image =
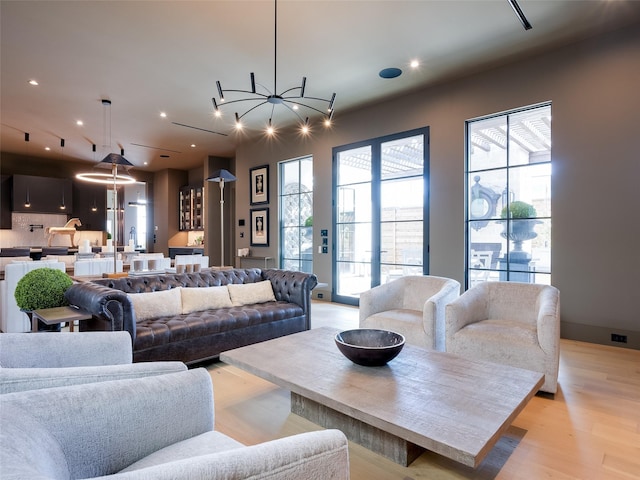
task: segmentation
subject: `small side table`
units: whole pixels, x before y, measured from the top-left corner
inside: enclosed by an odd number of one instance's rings
[[[58,307],[43,309],[37,309],[32,312],[32,332],[38,332],[38,319],[47,325],[53,325],[68,322],[70,332],[74,332],[74,322],[93,318],[91,314],[78,308],[68,306]]]
[[[268,267],[268,262],[273,259],[273,257],[267,256],[236,256],[237,262],[238,264],[238,268],[242,268],[243,260],[256,261],[264,262],[264,268],[267,269]]]

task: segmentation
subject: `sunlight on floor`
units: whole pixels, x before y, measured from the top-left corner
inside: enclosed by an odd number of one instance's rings
[[[311,328],[317,328],[325,326],[336,328],[343,330],[358,328],[359,320],[359,309],[356,307],[328,302],[322,301],[312,301],[311,312]]]

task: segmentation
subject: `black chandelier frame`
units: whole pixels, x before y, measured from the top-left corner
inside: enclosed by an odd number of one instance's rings
[[[305,127],[309,127],[309,117],[304,118],[296,111],[301,107],[321,114],[328,125],[334,116],[335,91],[329,99],[309,96],[305,96],[306,90],[307,77],[303,76],[301,84],[278,93],[277,86],[277,0],[274,0],[274,68],[273,91],[262,84],[256,82],[255,74],[250,72],[250,90],[240,89],[223,89],[219,80],[216,84],[220,104],[212,96],[214,111],[217,116],[221,115],[220,107],[236,103],[254,101],[261,102],[250,108],[240,115],[235,111],[236,126],[241,126],[241,119],[251,112],[264,105],[272,105],[267,127],[271,128],[276,106],[280,104],[296,115]],[[255,96],[226,101],[224,96],[225,92],[242,93]],[[326,111],[309,104],[303,100],[322,102],[327,104]],[[258,92],[256,86],[262,87],[267,93]]]

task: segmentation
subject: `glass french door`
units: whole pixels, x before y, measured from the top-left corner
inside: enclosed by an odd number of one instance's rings
[[[424,128],[336,148],[333,153],[334,169],[334,276],[333,280],[334,288],[333,301],[357,305],[360,293],[378,285],[406,275],[419,275],[428,273],[428,128]]]

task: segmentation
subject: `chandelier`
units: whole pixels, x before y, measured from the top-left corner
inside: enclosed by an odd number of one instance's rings
[[[212,99],[215,116],[220,117],[222,113],[220,107],[234,103],[247,102],[253,102],[242,115],[235,111],[236,129],[242,129],[243,125],[241,121],[246,115],[264,105],[270,106],[271,110],[266,129],[267,133],[272,135],[275,131],[273,125],[274,114],[276,106],[283,106],[298,117],[302,133],[308,133],[310,126],[309,118],[306,113],[318,113],[322,115],[325,125],[329,126],[333,117],[336,93],[333,93],[330,99],[308,96],[306,94],[306,84],[307,78],[303,77],[300,85],[292,87],[278,93],[277,74],[277,0],[274,0],[274,70],[273,90],[257,82],[254,73],[250,72],[250,90],[238,89],[223,89],[219,80],[216,83],[220,105],[214,96]],[[252,96],[227,101],[224,96],[225,92],[233,92]],[[261,87],[262,91],[258,91],[257,86]],[[301,112],[306,112],[303,119]]]

